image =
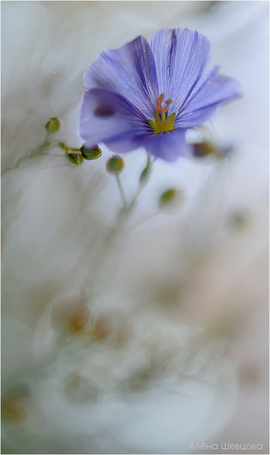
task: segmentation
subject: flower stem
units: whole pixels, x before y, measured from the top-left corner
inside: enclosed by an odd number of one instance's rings
[[[136,204],[139,197],[142,191],[148,182],[152,171],[152,166],[155,160],[155,158],[151,161],[149,153],[148,152],[147,163],[145,170],[147,170],[147,178],[143,179],[140,180],[140,183],[138,188],[135,194],[128,207],[127,206],[128,211],[131,211]]]
[[[122,198],[123,205],[120,209],[115,223],[104,238],[100,245],[97,253],[89,268],[81,292],[82,298],[88,301],[95,289],[98,293],[101,287],[102,291],[110,289],[112,283],[114,279],[116,271],[116,263],[120,260],[128,232],[125,228],[127,222],[134,208],[143,189],[148,182],[152,171],[152,166],[155,159],[151,161],[149,154],[148,154],[146,167],[143,172],[147,171],[144,175],[144,179],[140,178],[139,186],[133,197],[129,203],[127,202],[123,188],[118,174],[115,175],[117,184]],[[91,279],[89,283],[89,275]]]
[[[156,216],[159,215],[160,212],[157,209],[157,211],[149,215],[143,219],[139,221],[133,225],[132,224],[131,229],[135,229],[142,224]]]
[[[127,207],[127,203],[123,188],[123,186],[122,185],[118,174],[115,174],[116,180],[121,196],[123,203],[123,208],[126,208]]]
[[[68,150],[76,152],[80,152],[81,154],[81,148],[74,148],[68,147],[67,146]]]

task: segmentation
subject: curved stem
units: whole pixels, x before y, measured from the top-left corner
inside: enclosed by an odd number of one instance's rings
[[[127,207],[127,203],[123,188],[123,187],[120,180],[119,175],[120,174],[117,174],[115,175],[117,184],[120,192],[123,203],[123,207],[125,208]]]
[[[159,215],[160,212],[157,209],[157,211],[149,215],[143,219],[139,221],[133,225],[132,224],[131,229],[135,229],[142,224],[156,216]]]
[[[146,167],[143,172],[147,170],[147,174],[146,178],[141,179],[140,182],[139,186],[136,192],[127,209],[129,210],[127,211],[131,211],[137,202],[138,199],[142,191],[148,182],[151,175],[152,170],[152,166],[156,158],[154,158],[151,162],[151,159],[149,154],[147,151],[148,155]]]
[[[68,147],[67,146],[68,150],[78,152],[82,153],[81,152],[81,148],[76,148]]]

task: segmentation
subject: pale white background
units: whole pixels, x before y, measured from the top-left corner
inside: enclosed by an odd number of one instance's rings
[[[175,165],[156,161],[153,178],[132,220],[135,224],[155,210],[158,194],[167,187],[176,186],[182,192],[183,200],[169,213],[161,214],[139,226],[129,238],[124,250],[115,286],[119,307],[129,313],[137,297],[147,292],[147,286],[160,290],[176,288],[186,264],[180,253],[185,237],[191,250],[207,256],[205,264],[194,267],[188,276],[184,307],[170,309],[166,325],[162,317],[153,320],[152,307],[141,309],[140,319],[155,325],[154,338],[164,323],[169,333],[175,318],[191,328],[212,327],[216,320],[233,325],[232,329],[213,336],[229,337],[225,355],[233,367],[232,382],[238,382],[238,389],[231,392],[232,407],[222,421],[216,435],[208,431],[203,432],[210,442],[250,443],[268,445],[268,365],[268,313],[267,309],[268,267],[268,85],[268,2],[2,2],[2,169],[3,315],[3,383],[5,388],[33,366],[34,359],[41,358],[51,341],[46,328],[52,303],[58,298],[79,293],[88,258],[93,255],[101,226],[111,225],[121,202],[115,182],[104,170],[110,152],[106,149],[98,162],[85,162],[81,168],[74,169],[58,156],[25,162],[12,171],[22,158],[27,156],[44,140],[44,125],[50,117],[59,116],[63,126],[56,137],[74,146],[82,144],[77,132],[77,123],[83,87],[82,76],[87,66],[101,50],[120,46],[140,34],[148,38],[160,28],[187,27],[198,29],[210,39],[212,50],[212,64],[219,64],[221,73],[238,79],[244,97],[225,106],[213,121],[220,141],[234,144],[234,154],[227,168],[214,175],[216,164],[213,160],[180,159]],[[126,447],[125,435],[118,434],[119,442],[105,438],[98,427],[91,442],[93,451],[136,451],[136,428],[132,430]],[[127,155],[123,181],[128,197],[134,193],[138,174],[145,162],[144,152],[140,150]],[[232,230],[226,221],[235,210],[245,213],[248,221],[242,230]],[[53,426],[46,429],[54,444],[45,446],[47,451],[66,450],[71,443],[67,437],[60,444]],[[69,432],[75,423],[66,419],[55,398],[55,413],[61,415],[55,420]],[[149,452],[158,451],[150,431],[146,447]],[[80,447],[75,441],[71,451],[86,450],[89,444],[87,437]],[[37,399],[38,406],[46,413],[46,405]],[[217,417],[217,413],[208,421],[208,430]],[[166,452],[166,442],[162,441],[159,449]],[[108,419],[111,407],[104,409]]]

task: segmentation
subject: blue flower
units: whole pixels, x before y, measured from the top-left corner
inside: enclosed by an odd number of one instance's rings
[[[108,50],[99,54],[87,70],[84,76],[85,89],[80,118],[80,135],[86,142],[86,146],[103,143],[113,152],[122,153],[144,147],[150,154],[168,161],[174,161],[180,156],[186,154],[187,148],[185,137],[186,130],[201,125],[215,112],[219,104],[241,96],[237,82],[230,78],[218,74],[218,66],[205,70],[210,58],[210,46],[206,37],[194,30],[185,28],[169,30],[163,29],[154,34],[148,43],[141,35],[131,42],[116,50]]]

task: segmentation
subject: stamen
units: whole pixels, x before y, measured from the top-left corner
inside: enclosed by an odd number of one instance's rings
[[[172,114],[168,116],[168,106],[172,103],[172,99],[170,99],[170,98],[165,101],[166,105],[162,107],[162,104],[165,98],[165,94],[163,92],[156,100],[156,105],[154,111],[154,115],[155,121],[151,120],[148,120],[149,125],[150,124],[154,131],[154,133],[159,133],[172,130],[175,129],[174,124],[174,120],[176,116],[175,114]]]
[[[162,93],[159,98],[162,104],[162,102],[163,102],[165,97],[164,93]]]
[[[162,107],[160,105],[156,105],[155,109],[155,113],[161,113],[162,111]]]

